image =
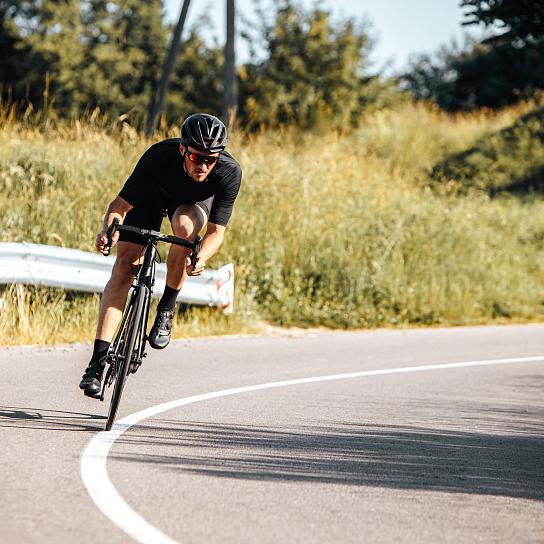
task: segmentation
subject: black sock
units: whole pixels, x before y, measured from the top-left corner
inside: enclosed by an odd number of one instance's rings
[[[180,289],[174,289],[166,285],[164,292],[158,304],[157,311],[168,310],[173,310],[175,306],[176,302]]]
[[[111,342],[106,341],[99,339],[95,339],[94,344],[94,349],[93,351],[92,360],[97,361],[107,354],[107,352],[110,346]]]

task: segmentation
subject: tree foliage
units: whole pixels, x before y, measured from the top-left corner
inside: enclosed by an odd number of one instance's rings
[[[326,118],[341,126],[349,125],[360,113],[365,101],[364,89],[368,82],[364,75],[369,49],[369,39],[365,30],[357,26],[352,19],[334,23],[329,12],[319,9],[314,9],[307,12],[290,1],[285,1],[279,8],[272,23],[268,25],[264,19],[260,29],[261,39],[266,54],[264,61],[245,64],[240,74],[240,108],[245,122],[250,125],[273,125],[294,122],[301,126],[311,126]]]
[[[204,110],[215,115],[221,115],[223,108],[222,98],[223,80],[223,49],[218,46],[208,46],[196,31],[192,30],[183,43],[182,51],[178,58],[171,80],[165,106],[165,114],[168,119],[177,120],[192,112]]]
[[[462,23],[466,25],[482,24],[488,27],[495,26],[501,29],[501,34],[493,36],[492,41],[512,42],[518,40],[528,44],[541,41],[544,37],[544,3],[540,0],[463,0],[460,5],[467,10],[465,14],[466,20]]]
[[[166,33],[162,23],[162,0],[126,0],[113,2],[109,0],[90,0],[85,14],[86,24],[85,42],[87,43],[84,67],[84,100],[98,105],[107,111],[127,112],[134,109],[140,116],[145,115],[145,111],[156,80],[160,75],[161,62],[166,46]]]
[[[37,0],[30,0],[22,2],[1,2],[0,11],[3,15],[0,41],[10,40],[12,48],[3,81],[5,85],[12,85],[14,95],[36,104],[48,101],[51,96],[61,107],[65,107],[77,85],[75,76],[83,59],[83,45],[79,39],[82,30],[78,0],[65,0],[58,2],[44,2]]]
[[[521,48],[510,43],[491,44],[485,43],[473,43],[461,50],[455,47],[441,49],[436,55],[422,55],[412,62],[408,73],[403,76],[404,85],[418,98],[435,100],[439,106],[448,111],[470,110],[481,107],[498,108],[532,96],[538,91],[544,88],[544,47]]]
[[[24,108],[31,104],[35,109],[47,108],[61,116],[75,116],[98,107],[107,114],[128,116],[131,123],[141,126],[151,97],[159,79],[170,28],[163,21],[163,0],[60,0],[53,2],[42,0],[0,0],[0,80],[3,94]],[[333,20],[330,13],[320,8],[305,10],[293,0],[277,0],[271,18],[261,13],[260,22],[253,24],[263,45],[263,56],[239,68],[239,118],[242,124],[252,127],[296,123],[303,127],[315,126],[325,119],[342,128],[355,123],[363,110],[380,99],[390,99],[392,86],[366,74],[370,40],[365,26],[351,19]],[[224,55],[222,46],[208,42],[194,29],[183,42],[175,67],[165,105],[165,114],[170,122],[198,110],[222,114]]]
[[[487,107],[497,108],[534,95],[538,91],[544,89],[544,3],[532,0],[464,0],[461,4],[467,11],[465,24],[482,24],[500,31],[480,43],[472,42],[462,49],[455,47],[441,49],[436,56],[422,55],[413,61],[408,72],[403,77],[404,84],[416,97],[433,99],[442,107],[451,111]]]
[[[21,67],[27,52],[21,36],[21,31],[15,23],[15,19],[21,11],[21,3],[16,0],[0,0],[0,82],[12,92],[12,87],[17,80],[21,72]],[[21,93],[21,87],[17,86],[16,94]]]
[[[162,0],[125,0],[121,1],[99,0],[61,0],[57,2],[38,0],[15,2],[0,0],[0,47],[9,49],[5,61],[0,61],[0,71],[4,89],[9,89],[15,101],[23,105],[30,103],[39,108],[49,103],[61,115],[76,115],[96,107],[115,114],[145,109],[146,102],[157,77],[166,41],[166,31],[162,22]]]

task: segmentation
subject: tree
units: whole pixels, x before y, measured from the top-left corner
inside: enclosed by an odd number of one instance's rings
[[[228,126],[235,120],[237,112],[238,104],[237,87],[235,61],[235,0],[226,0],[226,41],[224,50],[225,64],[225,69],[223,90],[224,104],[224,111],[223,116]]]
[[[519,40],[525,44],[532,44],[543,41],[544,35],[544,3],[540,0],[462,0],[461,7],[466,9],[464,25],[482,24],[488,27],[496,26],[502,30],[501,34],[493,36],[489,41],[500,41],[504,43],[511,43]]]
[[[85,68],[82,73],[82,94],[80,100],[81,106],[98,106],[113,113],[129,113],[134,123],[139,123],[144,119],[154,87],[159,77],[166,44],[166,31],[162,22],[162,0],[126,0],[122,1],[100,0],[91,0],[87,3],[85,40],[88,44],[85,57]]]
[[[401,78],[401,83],[404,88],[409,90],[417,99],[435,100],[445,110],[460,109],[455,91],[455,84],[458,74],[454,67],[455,59],[463,54],[454,41],[450,48],[443,46],[433,55],[423,54],[411,59],[409,69]]]
[[[155,129],[161,113],[165,97],[170,81],[171,73],[174,66],[179,49],[181,37],[185,23],[190,2],[190,0],[184,0],[178,21],[172,35],[168,52],[163,65],[160,79],[153,92],[149,103],[145,134],[150,137]]]
[[[166,36],[162,21],[162,0],[61,0],[54,2],[31,0],[20,2],[0,0],[0,47],[8,52],[0,58],[0,73],[4,86],[12,87],[14,98],[19,101],[29,101],[38,109],[48,102],[61,115],[77,115],[96,106],[113,113],[132,113],[135,122],[145,114],[145,108],[160,69]]]
[[[24,60],[25,54],[22,38],[19,29],[14,21],[21,10],[20,2],[13,0],[0,0],[0,60],[0,81],[3,87],[3,91],[11,95],[18,94],[19,89],[14,89],[18,84],[22,76],[21,65]]]
[[[416,97],[433,99],[447,111],[468,110],[479,107],[501,107],[532,96],[544,87],[544,3],[530,0],[464,0],[460,5],[468,10],[464,24],[479,24],[500,29],[499,34],[495,34],[479,43],[473,42],[467,44],[463,49],[453,48],[442,48],[434,58],[427,55],[420,56],[411,63],[410,69],[402,78],[404,84]]]
[[[268,26],[265,21],[260,30],[267,56],[263,62],[247,63],[240,72],[240,104],[242,121],[251,126],[274,125],[285,123],[295,123],[303,127],[313,126],[322,119],[333,119],[338,126],[347,126],[359,116],[362,103],[362,89],[366,82],[364,74],[369,46],[369,39],[365,30],[357,26],[353,20],[333,23],[329,12],[319,9],[307,12],[290,1],[285,1],[277,11],[274,22]]]
[[[39,107],[48,101],[55,102],[58,107],[65,108],[71,104],[71,96],[78,84],[78,76],[83,54],[83,45],[79,39],[82,27],[78,0],[65,0],[57,2],[43,2],[39,0],[29,0],[22,2],[2,2],[0,9],[2,20],[2,32],[6,46],[11,48],[8,58],[0,63],[4,84],[13,87],[14,99],[30,101]]]
[[[193,112],[204,111],[220,116],[223,110],[223,74],[224,60],[223,51],[220,46],[209,46],[197,32],[194,28],[185,40],[181,51],[176,61],[170,84],[170,91],[166,97],[164,112],[168,120],[177,122]]]
[[[409,70],[402,78],[402,85],[414,94],[416,98],[434,100],[442,108],[448,111],[470,110],[481,107],[498,108],[532,96],[539,90],[544,88],[544,57],[542,48],[521,48],[509,43],[471,43],[461,50],[454,48],[443,48],[433,56],[421,55],[411,62]]]

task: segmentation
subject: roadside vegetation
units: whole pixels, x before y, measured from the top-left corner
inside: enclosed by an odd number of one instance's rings
[[[245,179],[224,246],[209,266],[235,263],[236,297],[234,314],[226,317],[214,309],[193,307],[175,320],[175,337],[260,331],[268,324],[279,326],[353,328],[476,324],[541,320],[544,316],[543,257],[544,235],[544,69],[543,4],[534,2],[461,0],[466,25],[483,25],[490,34],[484,41],[451,46],[413,60],[407,73],[393,79],[373,70],[370,61],[373,31],[367,20],[337,17],[318,5],[306,9],[296,0],[277,0],[268,7],[257,1],[254,20],[240,18],[240,33],[250,46],[251,58],[237,68],[239,133],[233,132],[228,148],[242,164]],[[0,240],[51,244],[91,251],[106,205],[119,190],[142,152],[155,141],[178,133],[174,126],[189,112],[204,111],[221,115],[223,104],[223,47],[199,34],[204,24],[189,30],[173,71],[159,130],[151,141],[141,137],[148,105],[154,96],[171,29],[163,18],[163,0],[14,2],[0,0],[0,143]],[[1,291],[0,344],[74,342],[93,338],[99,296],[10,285]]]
[[[544,204],[540,186],[522,181],[542,169],[542,106],[535,100],[497,111],[447,114],[433,106],[413,103],[370,112],[360,119],[359,127],[345,134],[322,125],[306,132],[288,128],[233,135],[229,148],[244,169],[243,187],[221,252],[208,265],[215,268],[229,261],[235,264],[236,298],[234,315],[226,317],[215,309],[194,307],[176,320],[175,337],[255,332],[265,323],[281,326],[351,328],[476,324],[541,320],[544,315]],[[91,251],[107,202],[117,193],[143,150],[151,143],[124,121],[105,120],[96,114],[76,121],[52,121],[32,113],[17,119],[12,109],[5,107],[0,114],[0,240],[51,244]],[[11,285],[3,290],[0,317],[0,344],[89,341],[94,335],[98,296]],[[470,157],[490,157],[496,153],[500,163]],[[156,135],[156,140],[175,133],[175,128]]]

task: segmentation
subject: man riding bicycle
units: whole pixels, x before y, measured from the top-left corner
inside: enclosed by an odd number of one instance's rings
[[[101,233],[97,234],[96,249],[104,255],[108,252],[106,230],[116,217],[124,224],[150,230],[159,230],[164,216],[168,214],[174,235],[193,241],[203,227],[208,224],[194,268],[190,262],[189,249],[173,245],[168,252],[166,286],[157,308],[157,315],[148,337],[150,345],[156,349],[164,349],[169,343],[176,299],[187,276],[201,276],[208,260],[219,250],[240,187],[242,172],[239,165],[230,154],[224,151],[227,143],[227,131],[225,125],[213,115],[199,113],[187,117],[181,127],[181,138],[166,139],[150,147],[141,158],[117,197],[111,202],[105,214]],[[137,233],[123,232],[114,234],[112,242],[118,246],[117,255],[110,278],[102,295],[93,353],[79,386],[87,396],[98,398],[108,349],[121,319],[127,296],[140,260],[145,242]]]

